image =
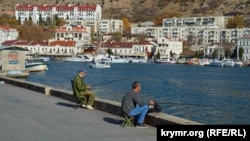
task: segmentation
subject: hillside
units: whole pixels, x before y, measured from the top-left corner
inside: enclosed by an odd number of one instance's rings
[[[225,14],[232,12],[242,12],[246,16],[250,15],[250,0],[82,0],[78,1],[72,0],[0,0],[0,14],[5,13],[14,15],[14,8],[17,3],[21,4],[25,3],[40,4],[44,3],[49,4],[56,4],[54,3],[62,4],[66,4],[68,3],[75,4],[79,3],[100,4],[103,8],[102,18],[111,18],[120,19],[123,17],[127,17],[132,22],[136,22],[152,20],[159,16],[166,15],[167,12],[176,11],[180,13],[181,17],[202,16],[213,16]]]

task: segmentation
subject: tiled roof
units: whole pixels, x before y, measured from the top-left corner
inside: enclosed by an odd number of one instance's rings
[[[92,4],[91,6],[91,4],[75,5],[69,5],[71,4],[65,5],[67,4],[63,5],[58,5],[60,4],[54,5],[56,4],[51,5],[47,5],[43,4],[44,5],[39,5],[23,4],[19,4],[21,5],[17,4],[15,9],[17,10],[21,10],[32,11],[34,7],[37,7],[37,10],[40,11],[51,11],[53,7],[55,7],[57,11],[73,11],[76,6],[78,9],[78,11],[95,11],[96,9],[96,5]]]
[[[10,28],[6,26],[0,25],[0,29],[6,30],[6,31],[10,30]]]
[[[61,41],[57,40],[59,41],[53,41],[49,43],[50,46],[54,46],[58,45],[68,47],[74,47],[76,43],[75,41]]]

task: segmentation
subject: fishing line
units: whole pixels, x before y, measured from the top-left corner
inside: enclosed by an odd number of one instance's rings
[[[164,105],[177,105],[186,106],[184,105],[193,106],[198,106],[211,107],[217,107],[219,106],[209,105],[197,104],[193,104],[189,103],[191,104],[186,103],[182,103],[170,102],[158,102],[159,104]]]
[[[91,85],[91,87],[102,85],[104,85],[115,82],[129,79],[136,77],[134,76],[132,77],[128,77],[120,79],[109,81],[101,83],[96,83],[98,84]]]
[[[92,87],[101,85],[105,85],[111,83],[125,80],[134,78],[139,77],[143,77],[143,75],[136,75],[132,76],[119,79],[109,81],[95,84],[93,85],[90,86]],[[153,76],[153,74],[157,74],[156,73],[152,73],[151,75],[146,75],[149,76]]]

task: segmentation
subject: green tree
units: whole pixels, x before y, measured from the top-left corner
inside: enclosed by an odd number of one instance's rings
[[[239,49],[239,59],[242,60],[243,55],[244,51],[244,50],[241,46]]]
[[[111,49],[109,47],[106,52],[107,52],[110,58],[110,55],[113,55],[113,53]]]
[[[213,59],[218,58],[218,49],[215,49],[212,54]]]
[[[160,59],[161,55],[160,57],[160,54],[158,50],[156,57],[156,59]]]
[[[117,42],[121,41],[122,36],[120,32],[114,32],[112,36],[112,39]]]

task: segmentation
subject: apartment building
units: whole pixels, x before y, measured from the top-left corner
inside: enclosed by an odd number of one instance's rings
[[[237,44],[237,55],[239,52],[239,48],[242,48],[243,50],[243,55],[242,60],[250,60],[250,35],[246,36],[245,36],[238,39]]]
[[[123,31],[123,21],[118,19],[101,19],[103,20],[99,20],[97,23],[97,29],[99,34],[104,34],[118,32],[122,33]]]
[[[232,16],[211,16],[209,17],[195,17],[179,18],[173,17],[175,18],[167,18],[163,19],[162,27],[175,27],[192,26],[217,26],[221,28],[225,28],[228,20]]]
[[[174,57],[179,57],[180,55],[183,51],[183,42],[180,38],[176,37],[175,38],[169,37],[159,37],[161,38],[157,38],[157,46],[155,51],[154,54],[155,55],[159,52],[161,57],[172,57],[171,55],[171,51],[173,55],[174,53]]]
[[[222,41],[233,43],[237,44],[237,39],[246,35],[250,34],[250,28],[238,28],[230,29],[222,28],[218,28],[218,26],[205,26],[207,27],[200,26],[196,26],[188,27],[190,26],[185,26],[183,27],[132,27],[131,29],[131,33],[134,34],[145,34],[149,36],[153,36],[156,39],[163,37],[176,37],[188,42],[194,46],[196,46],[200,48],[208,44],[214,43]]]
[[[101,16],[102,11],[101,6],[97,4],[81,4],[77,5],[69,4],[62,5],[56,4],[47,5],[47,4],[38,5],[34,4],[16,4],[15,9],[15,16],[18,21],[19,19],[21,23],[24,23],[24,21],[30,19],[30,17],[35,24],[39,23],[39,19],[42,18],[44,22],[48,19],[52,19],[53,21],[53,17],[56,15],[60,18],[62,18],[66,20],[79,20],[96,21],[101,19],[102,15]]]

